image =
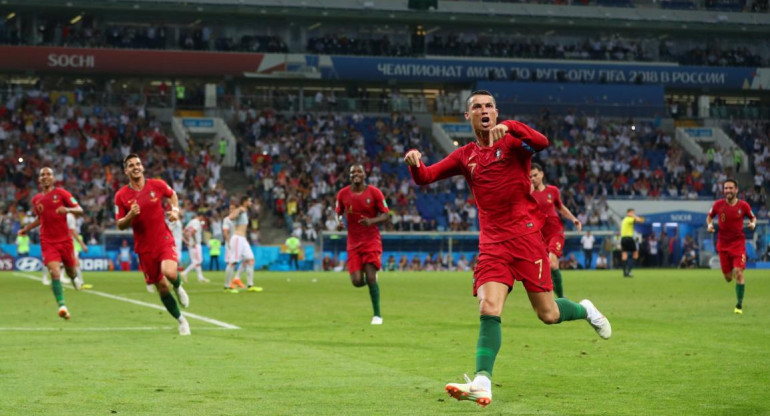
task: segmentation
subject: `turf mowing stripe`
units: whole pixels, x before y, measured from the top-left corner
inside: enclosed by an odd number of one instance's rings
[[[155,331],[175,329],[175,327],[167,326],[169,327],[125,327],[79,328],[49,327],[41,327],[37,328],[25,327],[0,327],[0,331],[4,331],[9,332],[13,331],[20,332],[39,332],[50,331],[65,332],[70,331],[93,332],[99,332],[104,331],[108,332],[123,331]],[[225,330],[229,329],[220,327],[218,328],[196,328],[196,331],[205,330]]]
[[[123,297],[89,289],[82,292],[125,302],[158,310],[165,311],[165,307],[158,305]],[[238,326],[203,316],[188,312],[182,312],[183,315],[189,318],[196,319],[205,322],[227,329],[240,329]],[[34,275],[24,273],[14,272],[14,275],[38,281],[43,279]]]

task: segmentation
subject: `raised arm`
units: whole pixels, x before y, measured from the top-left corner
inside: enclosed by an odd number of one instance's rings
[[[418,185],[426,185],[436,181],[454,176],[463,174],[462,168],[458,154],[459,148],[442,160],[430,166],[424,165],[421,161],[422,154],[417,149],[412,149],[405,154],[404,161],[408,165],[411,176]]]
[[[505,126],[507,129],[507,133],[511,135],[516,140],[522,142],[524,146],[533,152],[537,152],[547,148],[550,144],[549,140],[541,133],[531,128],[525,124],[514,120],[505,120],[497,126]]]

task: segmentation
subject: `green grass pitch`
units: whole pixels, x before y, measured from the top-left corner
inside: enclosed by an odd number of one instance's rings
[[[613,323],[613,338],[602,341],[584,321],[547,326],[537,320],[519,284],[510,295],[503,318],[503,343],[494,372],[493,404],[486,408],[449,398],[442,389],[447,382],[461,381],[463,373],[473,373],[478,323],[477,303],[470,293],[470,273],[380,273],[384,326],[370,326],[371,308],[367,288],[355,289],[344,273],[257,273],[255,278],[263,293],[225,294],[221,289],[223,273],[207,273],[211,284],[186,283],[191,300],[190,313],[239,327],[233,330],[191,317],[192,337],[179,337],[175,322],[166,312],[120,299],[129,299],[160,306],[157,294],[149,294],[139,273],[86,273],[86,281],[95,287],[87,292],[64,291],[72,320],[61,321],[50,289],[24,273],[2,272],[0,278],[0,415],[467,415],[770,415],[770,273],[748,269],[744,316],[733,315],[734,284],[726,284],[717,270],[636,270],[634,279],[623,279],[620,272],[564,271],[565,292],[573,301],[589,297]]]

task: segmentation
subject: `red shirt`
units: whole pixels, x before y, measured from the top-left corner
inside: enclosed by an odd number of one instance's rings
[[[134,248],[135,253],[146,253],[154,251],[161,247],[175,244],[173,237],[165,221],[165,213],[161,199],[173,196],[173,191],[163,180],[153,179],[147,179],[143,189],[136,191],[127,185],[122,187],[115,195],[114,200],[117,220],[126,216],[135,201],[140,207],[140,214],[134,218],[131,225],[133,229],[135,243]]]
[[[372,251],[382,251],[381,236],[377,225],[364,226],[358,222],[363,218],[372,218],[382,213],[388,213],[389,209],[382,193],[379,189],[368,184],[361,193],[354,193],[349,186],[342,188],[337,195],[335,212],[339,215],[346,214],[348,232],[347,245],[347,250]]]
[[[560,192],[558,188],[552,185],[547,185],[542,191],[534,190],[532,194],[538,204],[540,211],[545,215],[545,224],[549,229],[549,233],[552,231],[563,232],[564,228],[562,221],[557,210],[562,208],[562,202],[560,198]],[[545,236],[546,234],[545,225],[543,231]]]
[[[559,218],[558,209],[561,209],[562,205],[560,197],[560,192],[558,188],[552,185],[547,185],[541,192],[536,189],[532,192],[532,196],[535,198],[542,213],[547,217],[555,217]]]
[[[482,147],[475,141],[457,149],[444,159],[431,166],[410,167],[410,172],[416,184],[423,185],[457,175],[463,175],[471,190],[477,203],[480,228],[479,244],[501,242],[540,230],[543,224],[543,216],[540,212],[537,202],[531,194],[531,182],[529,178],[532,154],[549,146],[549,141],[544,135],[517,121],[503,121],[509,130],[505,136],[490,147]]]
[[[71,239],[69,230],[66,219],[66,214],[59,214],[55,211],[62,206],[69,208],[79,207],[79,205],[76,199],[67,191],[61,188],[56,187],[47,193],[38,193],[32,199],[32,204],[39,219],[41,224],[40,237],[41,243],[57,243],[66,241]]]
[[[754,215],[749,204],[742,200],[738,200],[735,205],[728,204],[725,199],[716,200],[707,216],[712,219],[718,215],[717,251],[727,251],[735,249],[741,250],[745,248],[745,235],[743,230],[744,226],[743,222],[744,216],[754,220]]]

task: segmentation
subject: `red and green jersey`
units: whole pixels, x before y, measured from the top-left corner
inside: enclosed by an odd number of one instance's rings
[[[754,219],[754,215],[749,204],[742,200],[738,200],[734,205],[730,205],[724,198],[715,202],[708,214],[709,219],[718,218],[717,245],[717,251],[745,250],[744,218]]]
[[[59,207],[75,208],[79,206],[78,202],[68,191],[57,187],[46,193],[39,193],[32,198],[32,204],[39,219],[41,224],[40,237],[41,243],[56,243],[71,240],[66,214],[60,214],[56,212]]]
[[[388,213],[389,209],[382,193],[379,189],[368,184],[365,189],[360,193],[353,192],[349,185],[343,188],[337,194],[335,210],[337,214],[346,216],[348,233],[347,242],[347,250],[374,251],[382,251],[381,237],[378,225],[364,226],[358,222],[363,218],[372,218],[382,213]]]

